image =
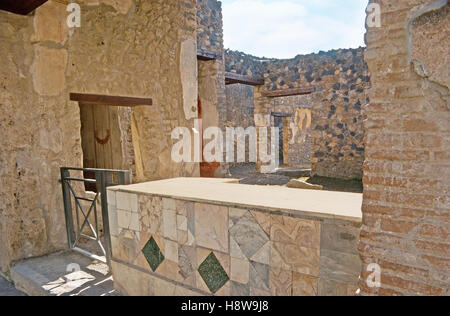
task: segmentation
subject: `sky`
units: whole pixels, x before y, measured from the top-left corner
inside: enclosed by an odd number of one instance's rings
[[[306,54],[340,48],[356,48],[364,45],[365,21],[365,11],[368,1],[364,0],[222,0],[224,23],[224,35],[225,47],[261,57],[278,58],[292,58],[299,54]]]

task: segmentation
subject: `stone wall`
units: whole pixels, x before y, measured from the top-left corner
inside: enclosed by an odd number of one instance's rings
[[[265,63],[271,61],[277,60],[275,59],[262,58],[243,53],[244,52],[235,51],[228,49],[225,50],[226,71],[252,77],[260,77],[265,71]]]
[[[254,88],[251,86],[240,84],[226,85],[226,111],[227,109],[226,122],[227,122],[226,126],[233,127],[242,127],[246,128],[248,127],[255,126],[254,119]]]
[[[254,117],[254,88],[251,86],[239,84],[234,84],[230,85],[226,85],[226,121],[225,126],[230,128],[243,127],[244,129],[255,126]],[[245,146],[246,158],[246,162],[249,158],[249,151],[250,145],[248,140],[246,140]],[[235,159],[237,158],[235,153]]]
[[[157,179],[183,175],[187,176],[198,175],[199,169],[196,164],[173,164],[170,159],[171,145],[170,132],[176,126],[192,127],[192,120],[187,122],[186,117],[196,117],[197,90],[187,89],[193,84],[197,74],[195,33],[197,26],[195,0],[169,1],[118,1],[103,0],[100,4],[87,1],[88,5],[82,5],[82,27],[68,30],[66,24],[66,5],[50,1],[41,7],[32,15],[23,17],[0,11],[0,55],[2,62],[0,81],[0,124],[4,132],[1,142],[0,176],[0,264],[2,270],[7,270],[12,262],[23,258],[42,255],[66,247],[65,224],[59,177],[59,166],[82,167],[82,156],[80,130],[80,113],[78,103],[69,101],[69,92],[146,97],[153,98],[153,107],[136,107],[131,114],[131,125],[136,165],[137,181]]]
[[[126,186],[119,188],[111,188],[108,192],[108,199],[111,225],[113,259],[112,264],[115,287],[122,295],[156,295],[182,296],[203,295],[234,296],[306,296],[329,295],[352,296],[356,293],[361,264],[357,248],[357,238],[361,221],[344,217],[334,218],[323,218],[316,214],[248,208],[243,205],[236,207],[216,202],[196,202],[192,200],[176,199],[141,193]]]
[[[200,100],[202,104],[203,114],[203,126],[206,128],[210,126],[219,126],[224,124],[222,118],[226,113],[223,104],[225,104],[225,67],[224,60],[223,27],[221,2],[216,0],[197,0],[197,21],[198,25],[197,32],[197,45],[199,49],[211,52],[218,54],[221,58],[209,61],[199,61],[199,80]]]
[[[290,115],[292,117],[285,117],[283,127],[284,165],[294,168],[307,169],[311,168],[311,124],[313,98],[307,95],[305,96],[291,96],[275,98],[273,101],[273,112]],[[295,124],[296,128],[295,135],[291,126],[291,124]]]
[[[309,153],[307,139],[309,125],[311,136],[311,163],[313,175],[340,178],[361,178],[364,155],[363,105],[367,102],[365,92],[370,80],[368,74],[366,65],[363,59],[363,48],[358,49],[340,50],[308,55],[299,55],[293,59],[273,61],[266,64],[265,85],[255,90],[255,115],[262,117],[270,116],[271,112],[275,112],[279,102],[276,98],[264,97],[262,92],[302,87],[318,87],[320,91],[308,96],[302,96],[298,98],[291,98],[292,103],[284,107],[284,111],[292,108],[288,114],[292,115],[290,122],[298,131],[296,136],[292,138],[290,146],[304,146],[304,152]],[[311,107],[311,113],[303,113],[305,108]],[[267,123],[268,119],[261,119],[262,126]],[[297,107],[301,114],[296,115]],[[300,156],[306,157],[309,155],[305,154]]]
[[[450,255],[449,214],[450,162],[449,51],[449,7],[447,1],[400,1],[380,0],[382,16],[380,28],[368,28],[366,36],[367,48],[365,56],[372,77],[372,87],[369,91],[370,101],[366,111],[368,119],[366,123],[366,159],[364,167],[364,180],[363,225],[359,247],[364,264],[360,286],[364,295],[450,295]],[[381,288],[369,288],[364,281],[369,274],[367,268],[372,262],[381,266]]]

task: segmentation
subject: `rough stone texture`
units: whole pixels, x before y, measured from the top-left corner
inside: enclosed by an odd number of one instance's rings
[[[365,56],[372,77],[372,87],[368,92],[371,99],[366,111],[368,118],[366,125],[366,159],[364,169],[364,179],[363,224],[359,248],[364,262],[360,287],[363,295],[450,295],[450,258],[449,217],[450,201],[448,191],[450,183],[449,146],[450,127],[448,62],[443,61],[448,58],[449,44],[448,30],[449,12],[447,1],[399,1],[381,0],[382,23],[382,28],[369,28],[366,35],[367,49]],[[365,281],[369,273],[365,270],[370,263],[378,263],[382,269],[381,288],[369,288]]]
[[[311,136],[311,166],[313,175],[341,178],[348,178],[361,177],[364,157],[363,105],[367,102],[365,91],[370,81],[363,57],[364,48],[348,50],[340,50],[308,55],[300,55],[290,60],[280,60],[267,63],[264,75],[266,81],[264,86],[255,88],[255,115],[269,116],[278,109],[284,114],[292,115],[288,125],[298,127],[298,135],[292,139],[290,146],[305,146],[293,148],[289,162],[303,163],[303,160],[308,158],[308,121],[310,122]],[[288,99],[283,102],[273,98],[267,98],[262,95],[263,91],[284,89],[310,86],[319,87],[319,91],[311,95]],[[311,116],[295,114],[302,108],[311,108]],[[274,125],[272,116],[270,126]],[[292,138],[293,128],[289,134]],[[300,152],[300,157],[294,154]]]
[[[255,77],[260,76],[265,72],[265,67],[264,62],[274,61],[277,59],[271,59],[261,58],[250,55],[237,51],[227,49],[225,51],[226,71],[252,77],[255,76]]]
[[[254,116],[254,88],[251,86],[240,84],[234,84],[232,85],[226,85],[226,108],[225,125],[232,128],[241,127],[245,129],[249,127],[255,127]],[[246,161],[248,161],[249,143],[247,140],[245,148],[246,152]]]
[[[274,99],[273,112],[286,114],[292,116],[283,118],[283,143],[284,159],[283,164],[289,167],[302,169],[307,168],[311,168],[311,135],[312,113],[311,104],[313,104],[313,100],[309,94],[305,96],[292,96],[276,98]]]
[[[254,118],[256,127],[275,126],[274,113],[285,115],[283,119],[283,131],[284,165],[295,168],[306,168],[311,166],[313,175],[341,178],[361,178],[364,158],[364,134],[363,123],[364,117],[363,108],[368,100],[365,92],[370,84],[370,78],[363,57],[364,48],[345,50],[337,50],[307,55],[300,55],[292,59],[284,60],[259,58],[230,50],[225,51],[227,71],[255,77],[264,77],[265,85],[254,88]],[[270,98],[264,97],[262,92],[309,86],[319,87],[319,91],[310,95]],[[230,101],[227,101],[227,108],[238,108],[231,113],[239,113],[239,107],[245,106],[249,97],[235,88],[230,88]],[[236,96],[243,98],[241,103],[235,102]],[[232,122],[239,122],[236,117]]]
[[[285,295],[289,296],[320,295],[355,295],[362,265],[357,248],[360,222],[346,218],[321,220],[309,219],[307,215],[291,214],[267,209],[251,210],[244,207],[236,208],[231,205],[216,205],[209,203],[198,203],[138,193],[139,207],[137,214],[141,225],[139,230],[112,222],[121,233],[112,239],[114,285],[121,294],[142,295],[157,295],[162,292],[168,295],[178,295],[173,288],[202,295],[233,296]],[[118,188],[109,190],[110,218],[114,216],[113,207],[128,204],[136,195]],[[148,225],[148,215],[156,213],[164,215],[152,217],[152,226]],[[147,282],[148,277],[155,281]]]
[[[111,1],[95,1],[82,1],[82,27],[68,31],[65,23],[66,5],[50,2],[36,10],[34,15],[20,16],[0,11],[0,55],[2,62],[0,73],[0,124],[5,134],[0,141],[1,152],[0,160],[0,265],[2,270],[8,270],[12,261],[55,251],[66,247],[65,223],[58,169],[62,166],[82,167],[80,110],[77,103],[68,101],[70,92],[149,97],[153,99],[154,107],[138,107],[120,114],[122,128],[131,131],[132,138],[122,130],[124,139],[123,146],[127,148],[124,161],[133,162],[127,167],[135,173],[134,181],[198,175],[198,164],[174,164],[169,157],[173,143],[169,133],[177,126],[193,126],[185,117],[183,109],[182,76],[180,72],[180,44],[187,39],[196,42],[195,32],[197,27],[195,0],[169,1]]]

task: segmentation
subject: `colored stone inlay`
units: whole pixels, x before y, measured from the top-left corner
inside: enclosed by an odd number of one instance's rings
[[[156,242],[152,236],[149,241],[147,243],[142,250],[142,252],[154,273],[156,270],[164,260],[165,258]]]
[[[199,273],[212,293],[216,293],[220,289],[229,281],[229,277],[217,258],[212,252],[203,262],[198,269]]]

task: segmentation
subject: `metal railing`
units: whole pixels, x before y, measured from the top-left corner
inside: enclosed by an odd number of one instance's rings
[[[61,167],[61,181],[64,204],[67,234],[69,248],[87,256],[106,263],[110,261],[111,255],[111,245],[109,221],[107,197],[107,187],[118,185],[125,185],[130,183],[130,172],[121,170],[79,168]],[[85,195],[84,184],[82,193],[78,195],[72,182],[79,182],[86,184],[95,185],[96,190],[94,198],[82,197]],[[92,253],[88,250],[81,248],[80,241],[82,238],[96,242],[104,257],[99,256]],[[99,219],[97,205],[99,199],[101,204],[101,210],[103,229],[103,244],[99,228]],[[83,177],[77,177],[71,176],[71,171],[83,173]],[[81,201],[90,203],[89,209],[82,206]],[[86,178],[84,174],[90,174],[95,175],[95,178]],[[75,212],[73,210],[72,197],[74,198]],[[88,228],[89,234],[85,234],[85,228]],[[94,223],[91,222],[91,214],[94,218]]]

